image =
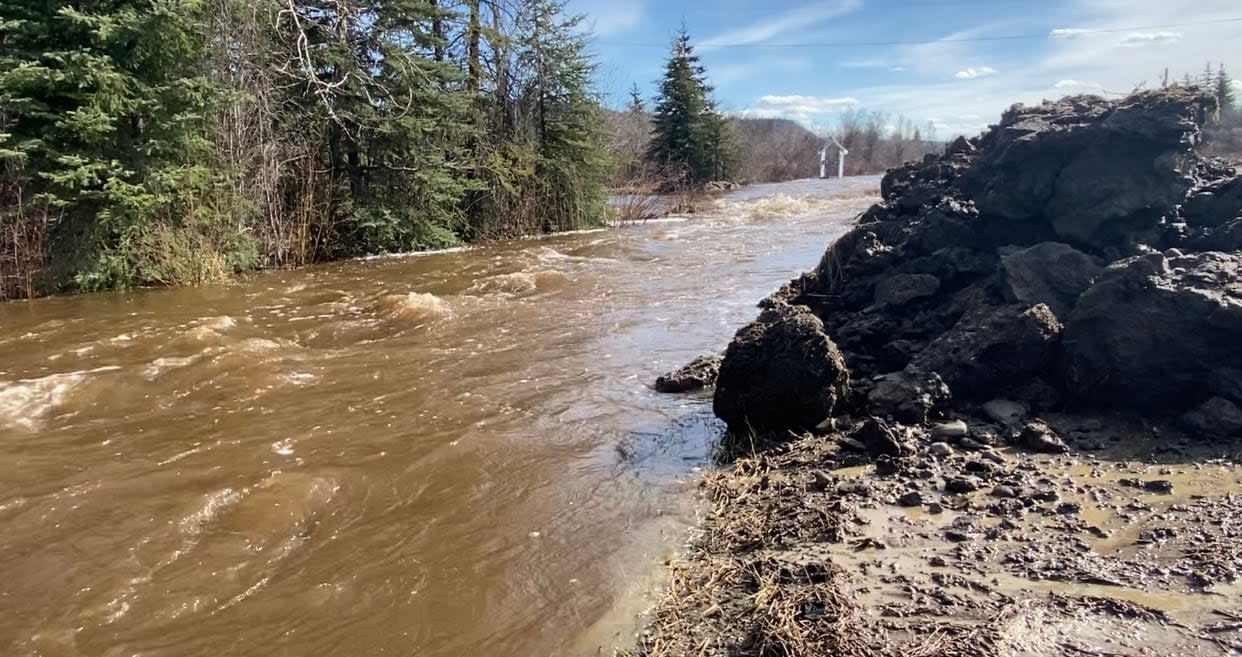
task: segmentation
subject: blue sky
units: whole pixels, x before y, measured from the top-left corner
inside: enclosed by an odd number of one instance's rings
[[[613,105],[621,105],[631,84],[637,83],[647,97],[653,95],[672,34],[684,20],[698,46],[723,110],[757,116],[789,117],[814,126],[832,126],[843,109],[860,108],[908,118],[921,126],[933,121],[938,138],[978,133],[1013,102],[1033,103],[1074,93],[1124,93],[1143,83],[1156,87],[1166,66],[1175,75],[1201,71],[1209,59],[1242,76],[1242,0],[765,0],[569,0],[570,10],[586,14],[595,34],[593,45],[600,64],[599,87]]]

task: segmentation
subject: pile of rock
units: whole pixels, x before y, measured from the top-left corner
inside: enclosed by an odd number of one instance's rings
[[[1079,96],[1035,107],[1015,106],[985,136],[954,141],[943,154],[892,171],[882,180],[882,201],[860,216],[856,228],[833,244],[817,267],[763,302],[760,319],[740,331],[726,353],[719,372],[714,408],[735,435],[810,430],[835,416],[890,418],[902,423],[927,423],[953,409],[982,415],[981,403],[1003,397],[1035,412],[1065,408],[1128,407],[1147,414],[1184,414],[1187,427],[1206,436],[1242,433],[1242,181],[1232,169],[1196,154],[1202,127],[1216,107],[1212,99],[1188,88],[1139,93],[1121,101]]]

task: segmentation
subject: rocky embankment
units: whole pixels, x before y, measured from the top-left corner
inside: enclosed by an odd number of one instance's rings
[[[1197,154],[1202,127],[1215,109],[1211,98],[1177,89],[1138,94],[1116,102],[1085,96],[1010,110],[982,138],[957,140],[942,154],[889,172],[882,185],[883,200],[859,217],[857,227],[831,246],[818,266],[763,302],[760,318],[739,332],[718,365],[713,410],[730,427],[721,452],[734,465],[704,482],[712,507],[640,646],[646,655],[917,655],[1235,654],[1242,649],[1242,480],[1237,465],[1242,423],[1242,176]],[[706,358],[660,382],[670,392],[711,384],[717,362]]]

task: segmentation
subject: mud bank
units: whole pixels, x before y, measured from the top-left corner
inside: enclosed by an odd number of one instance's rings
[[[1177,88],[1113,101],[1086,96],[1011,110],[983,137],[951,143],[945,154],[889,172],[882,185],[883,201],[861,215],[856,228],[831,246],[818,266],[764,301],[760,318],[739,332],[724,354],[715,383],[714,411],[730,426],[720,454],[734,464],[703,482],[711,508],[639,645],[641,655],[1226,655],[1242,653],[1242,409],[1242,181],[1229,166],[1198,156],[1201,128],[1214,109],[1211,99]],[[702,363],[664,379],[710,384]]]
[[[1233,655],[1242,649],[1242,473],[1239,449],[1201,445],[1170,427],[1150,427],[1121,416],[1049,415],[1048,420],[1072,429],[1068,455],[1044,455],[1013,447],[947,445],[919,427],[901,431],[918,448],[905,458],[876,462],[841,435],[807,436],[773,451],[744,458],[705,479],[702,490],[712,505],[683,559],[673,565],[670,584],[641,640],[643,655],[844,655]]]

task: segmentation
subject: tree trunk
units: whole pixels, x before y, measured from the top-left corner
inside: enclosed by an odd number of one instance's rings
[[[433,10],[432,29],[432,34],[435,41],[433,58],[437,62],[443,62],[445,59],[445,39],[443,19],[439,12],[439,0],[428,0]]]
[[[476,94],[480,91],[482,74],[480,62],[481,50],[480,44],[481,38],[481,23],[480,8],[481,0],[469,0],[469,21],[467,33],[468,87],[471,92]]]

